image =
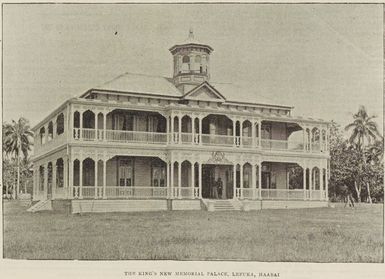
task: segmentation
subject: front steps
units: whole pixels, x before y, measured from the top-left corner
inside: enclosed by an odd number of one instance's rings
[[[34,212],[46,210],[52,210],[52,202],[53,201],[45,199],[47,200],[41,200],[27,209],[27,212]]]
[[[204,202],[206,206],[208,211],[238,211],[242,210],[242,205],[240,201],[236,200],[205,200]]]

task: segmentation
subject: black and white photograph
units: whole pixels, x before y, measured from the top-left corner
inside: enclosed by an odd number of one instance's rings
[[[59,260],[63,262],[126,263],[126,270],[120,270],[118,278],[288,278],[277,269],[266,267],[245,272],[227,269],[226,262],[343,264],[348,269],[358,263],[384,263],[384,147],[383,130],[384,8],[383,4],[257,3],[2,3],[2,259],[13,264]],[[158,270],[155,265],[164,261],[180,264],[196,262],[195,268]],[[142,260],[155,263],[151,268],[138,271],[129,267]],[[215,269],[199,269],[199,264],[215,263]],[[318,278],[302,275],[295,278]]]

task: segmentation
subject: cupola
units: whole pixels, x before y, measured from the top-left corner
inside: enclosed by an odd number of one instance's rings
[[[182,93],[186,93],[198,85],[210,79],[210,71],[209,62],[210,53],[214,50],[210,46],[201,43],[196,40],[192,29],[190,29],[188,37],[185,41],[180,44],[177,44],[170,48],[169,50],[173,56],[174,65],[173,80],[175,85]]]

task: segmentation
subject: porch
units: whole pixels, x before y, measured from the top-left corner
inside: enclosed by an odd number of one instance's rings
[[[107,159],[98,157],[76,158],[67,161],[61,158],[36,167],[34,194],[39,199],[177,199],[183,200],[210,199],[269,200],[327,200],[327,171],[325,166],[302,166],[292,163],[266,162],[258,163],[218,163],[214,161],[220,160],[218,153],[212,162],[200,162],[187,160],[166,162],[157,157],[145,156],[115,156]]]
[[[188,115],[173,115],[169,116],[156,112],[151,112],[117,109],[107,113],[99,113],[89,110],[82,112],[75,111],[73,117],[73,127],[72,136],[73,140],[89,142],[127,144],[134,143],[163,145],[178,144],[198,146],[215,146],[258,149],[263,150],[318,153],[327,151],[327,130],[319,127],[302,127],[296,123],[249,119],[238,120],[219,114],[210,114],[203,117],[192,117]]]

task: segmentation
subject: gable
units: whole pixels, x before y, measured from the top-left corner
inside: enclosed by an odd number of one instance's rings
[[[189,96],[190,98],[199,99],[218,99],[220,98],[206,87],[203,87],[198,90],[194,92],[190,95]]]
[[[226,100],[225,99],[215,88],[211,86],[206,82],[204,82],[185,94],[182,99],[193,100],[214,101],[222,102]]]

